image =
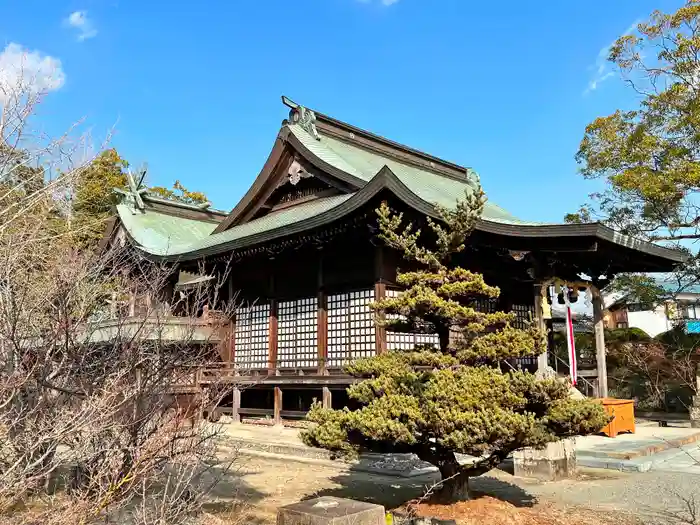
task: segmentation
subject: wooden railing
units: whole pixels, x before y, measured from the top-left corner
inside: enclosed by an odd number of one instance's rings
[[[201,344],[208,343],[219,344],[226,338],[226,327],[228,320],[219,312],[205,307],[201,316],[195,318],[171,315],[167,309],[154,309],[148,316],[138,315],[119,317],[109,317],[90,322],[85,328],[86,338],[91,342],[105,342],[117,339],[155,340]]]

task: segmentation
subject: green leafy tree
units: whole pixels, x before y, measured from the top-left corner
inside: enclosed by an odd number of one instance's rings
[[[690,0],[673,13],[654,12],[647,22],[639,24],[634,33],[622,36],[610,47],[608,59],[619,72],[639,103],[634,110],[618,110],[607,116],[597,118],[587,126],[577,156],[584,178],[605,180],[606,190],[592,195],[592,199],[577,212],[565,217],[570,222],[604,221],[623,233],[653,241],[663,241],[688,251],[690,259],[682,271],[682,282],[686,283],[700,280],[697,248],[687,244],[700,238],[700,106],[700,0]]]
[[[113,206],[119,202],[119,196],[114,192],[114,188],[126,188],[128,162],[119,155],[115,148],[111,148],[102,152],[88,165],[77,174],[75,184],[71,214],[71,228],[75,243],[82,247],[93,247],[103,235],[106,221],[113,214]]]
[[[170,200],[187,204],[204,204],[208,202],[206,195],[202,192],[190,191],[182,185],[180,181],[177,179],[171,188],[160,187],[156,186],[149,189],[149,193],[156,196]]]
[[[513,327],[514,313],[482,313],[475,306],[480,299],[498,297],[500,289],[485,284],[483,276],[448,264],[452,255],[463,250],[465,241],[482,211],[485,200],[483,193],[479,192],[458,203],[454,210],[438,209],[441,221],[427,221],[434,241],[431,249],[421,242],[421,232],[409,224],[403,227],[402,214],[394,215],[385,203],[378,209],[380,237],[391,247],[402,251],[408,259],[418,263],[422,269],[398,274],[398,283],[406,289],[398,297],[379,300],[371,306],[391,331],[437,333],[440,345],[417,347],[410,351],[394,351],[353,362],[345,370],[361,381],[348,388],[348,395],[362,406],[357,410],[333,410],[314,405],[308,416],[313,425],[301,435],[307,444],[350,455],[365,451],[413,453],[438,468],[443,479],[440,495],[445,500],[465,499],[469,496],[468,479],[492,469],[514,451],[524,447],[541,447],[560,438],[598,432],[608,421],[599,404],[569,398],[569,383],[556,379],[538,379],[535,375],[513,369],[506,361],[512,358],[536,355],[544,351],[546,342],[543,333],[533,328],[524,330]],[[474,463],[462,466],[456,454],[467,454],[478,458]]]
[[[113,190],[127,188],[127,171],[130,164],[113,148],[102,152],[85,168],[77,175],[72,206],[72,220],[71,229],[75,243],[79,246],[85,248],[93,247],[103,235],[106,221],[112,216],[114,207],[122,197]],[[156,187],[149,188],[149,194],[175,201],[191,204],[201,204],[207,202],[206,196],[202,193],[188,190],[177,180],[172,188]]]

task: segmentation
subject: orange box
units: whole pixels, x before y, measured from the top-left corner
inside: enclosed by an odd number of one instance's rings
[[[626,432],[635,433],[634,400],[629,400],[611,398],[595,399],[595,401],[602,404],[607,415],[615,417],[612,421],[601,430],[601,433],[613,438],[622,432]]]

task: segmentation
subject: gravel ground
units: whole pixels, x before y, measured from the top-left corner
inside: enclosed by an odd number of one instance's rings
[[[522,481],[518,482],[524,489],[543,500],[560,504],[629,512],[637,516],[641,523],[650,524],[684,524],[693,525],[700,524],[700,475],[677,472],[617,473],[610,471],[586,471],[579,480],[570,480],[553,483],[533,484]]]

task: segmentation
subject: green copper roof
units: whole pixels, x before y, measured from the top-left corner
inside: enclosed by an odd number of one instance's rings
[[[133,240],[141,247],[151,253],[161,255],[186,252],[194,242],[207,238],[216,227],[217,223],[199,221],[165,214],[150,210],[146,211],[133,211],[131,207],[122,203],[116,207],[122,223]]]
[[[464,182],[443,176],[433,172],[399,162],[383,155],[354,146],[329,136],[321,135],[319,141],[300,126],[293,124],[287,126],[304,146],[316,156],[327,163],[366,182],[371,180],[383,166],[387,165],[403,184],[424,201],[446,207],[454,206],[458,198],[462,198],[466,191],[472,191],[473,187],[465,180]],[[484,210],[483,219],[511,224],[541,224],[522,221],[513,216],[502,208],[488,201]]]
[[[192,260],[266,242],[331,224],[357,209],[380,191],[389,191],[422,214],[435,216],[434,204],[450,208],[467,193],[477,187],[475,174],[464,168],[463,178],[458,166],[447,167],[453,171],[442,173],[437,165],[444,161],[427,156],[415,164],[387,150],[351,140],[346,142],[328,134],[319,133],[312,121],[286,125],[279,137],[309,161],[322,171],[355,189],[353,193],[320,198],[281,210],[216,233],[217,218],[204,220],[181,217],[188,214],[192,217],[192,210],[185,213],[148,207],[129,205],[129,199],[117,207],[122,224],[135,244],[145,252],[155,257]],[[671,261],[683,260],[678,252],[624,236],[598,223],[579,225],[555,225],[521,221],[493,203],[487,202],[478,228],[497,235],[539,237],[591,236]],[[271,172],[262,171],[256,184],[265,176],[271,176]]]
[[[232,228],[223,232],[211,235],[193,244],[192,249],[197,250],[241,239],[265,232],[289,226],[300,221],[327,211],[337,206],[351,198],[353,194],[344,194],[318,199],[279,211],[270,213],[262,217]]]
[[[167,256],[175,256],[208,248],[288,226],[331,209],[348,200],[353,194],[346,194],[318,199],[267,215],[217,234],[211,234],[216,224],[181,218],[150,211],[133,213],[130,207],[123,205],[117,207],[122,222],[135,242],[146,251],[154,255]]]

